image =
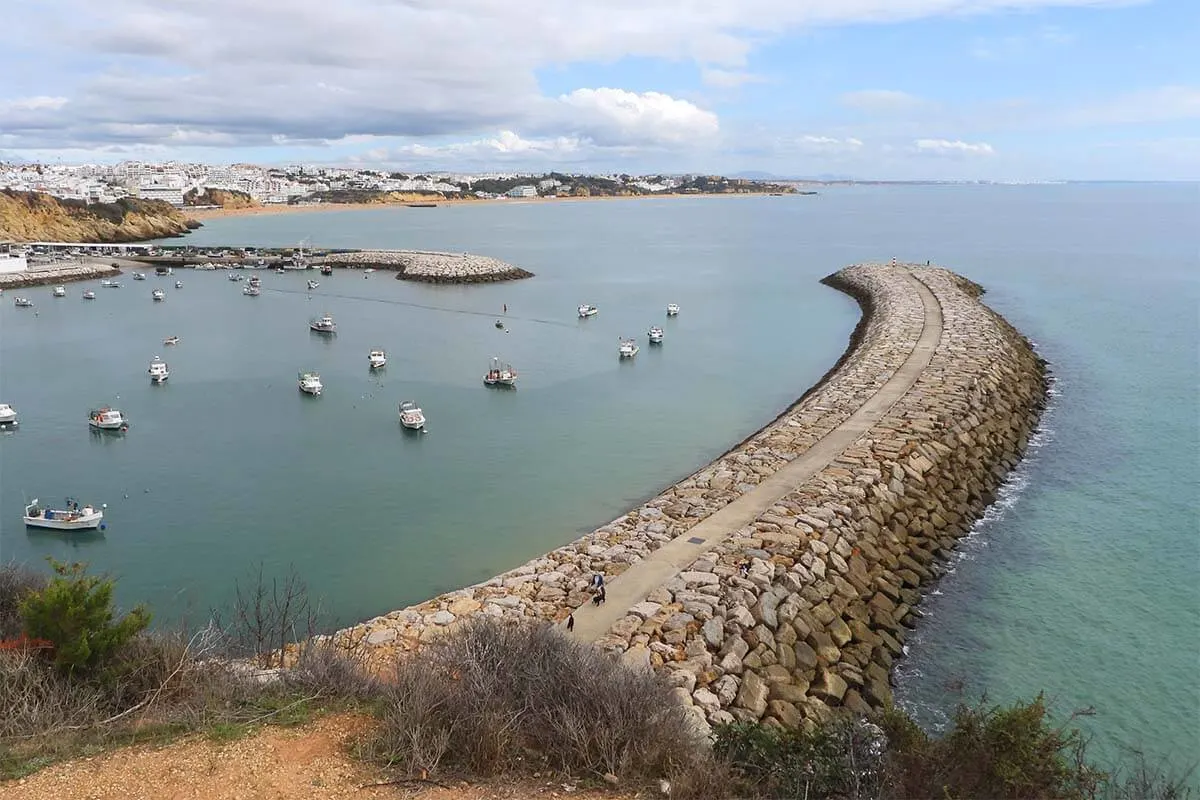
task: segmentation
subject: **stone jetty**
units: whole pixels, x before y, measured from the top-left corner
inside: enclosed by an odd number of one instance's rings
[[[708,466],[598,530],[492,579],[335,633],[334,641],[378,659],[394,658],[444,633],[469,614],[557,621],[575,611],[575,634],[636,663],[666,671],[701,727],[738,719],[792,727],[816,725],[840,707],[863,713],[890,703],[890,672],[916,616],[917,603],[960,537],[970,530],[1029,444],[1046,397],[1045,364],[1017,331],[979,301],[982,288],[944,269],[899,265],[856,265],[824,280],[855,297],[865,312],[846,354],[821,383],[769,425]],[[589,580],[597,572],[606,576],[607,603],[590,607]]]
[[[34,268],[20,272],[0,274],[0,289],[7,289],[64,283],[110,277],[120,274],[121,269],[103,264],[92,263],[48,268]]]
[[[320,260],[322,264],[347,268],[372,268],[397,272],[397,279],[434,283],[448,283],[452,284],[498,282],[533,277],[532,273],[495,258],[465,253],[451,253],[428,251],[365,250],[343,253],[331,253]]]

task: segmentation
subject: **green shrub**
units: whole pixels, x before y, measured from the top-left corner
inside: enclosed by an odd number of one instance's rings
[[[24,629],[20,613],[20,603],[30,593],[41,590],[46,586],[47,580],[43,575],[15,562],[0,565],[0,640],[18,638]]]
[[[92,669],[103,664],[117,650],[148,626],[151,614],[141,605],[118,619],[112,601],[114,582],[110,579],[85,574],[86,565],[81,563],[67,564],[58,562],[51,558],[50,563],[56,574],[43,589],[27,594],[21,601],[19,606],[26,633],[32,638],[48,640],[54,644],[55,665],[67,673]]]

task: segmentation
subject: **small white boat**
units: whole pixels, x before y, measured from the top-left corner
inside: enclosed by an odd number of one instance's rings
[[[373,369],[381,368],[386,366],[387,360],[386,352],[380,348],[375,350],[371,350],[368,356],[369,367]]]
[[[119,288],[122,286],[118,281],[105,279],[101,281],[101,286],[104,288]]]
[[[678,304],[673,303],[669,303],[666,307],[666,312],[667,316],[675,316],[679,314],[680,308]]]
[[[664,332],[661,327],[653,326],[648,330],[648,339],[651,344],[662,344],[664,337]]]
[[[640,349],[635,340],[621,338],[619,341],[619,356],[622,358],[631,358],[637,355]]]
[[[157,355],[150,364],[148,370],[149,377],[153,383],[161,383],[165,381],[169,378],[169,368],[166,362],[163,362]]]
[[[277,267],[274,271],[278,274],[285,274],[286,270],[282,267]]]
[[[252,275],[249,279],[249,285],[256,288],[261,287],[261,278],[256,275]]]
[[[33,305],[32,301],[28,300],[27,298],[21,297],[16,297],[14,300],[14,307],[32,307]]]
[[[175,289],[179,289],[183,288],[183,282],[181,281],[176,281],[175,284]]]
[[[406,428],[416,430],[424,427],[426,420],[421,409],[414,403],[410,401],[405,401],[399,404],[399,416],[401,424]]]
[[[164,291],[161,289],[156,289],[152,291],[152,299],[155,301],[164,301],[166,296]]]
[[[311,279],[307,281],[307,286],[308,290],[312,290],[318,288],[320,284],[318,281],[312,280]]]
[[[490,366],[484,377],[484,384],[491,386],[499,385],[502,386],[515,386],[517,378],[517,374],[510,364],[501,362],[497,357],[491,360]]]
[[[236,273],[231,272],[227,274],[229,280],[234,282],[238,282],[243,280],[243,276]]]
[[[336,325],[331,315],[326,314],[321,317],[310,321],[310,330],[320,333],[336,333]]]
[[[8,404],[4,403],[0,403],[0,425],[18,425],[18,419],[16,411]]]
[[[181,339],[177,336],[173,335],[168,337],[163,340],[163,344],[169,346],[178,344]]]
[[[132,274],[132,279],[137,281],[141,281],[146,280],[146,276],[144,273],[134,272]]]
[[[42,508],[36,498],[24,509],[23,519],[26,526],[62,530],[86,530],[102,528],[103,511],[88,505],[81,505],[68,497],[65,510]]]
[[[322,393],[323,387],[318,372],[300,372],[298,376],[298,387],[300,391],[314,396],[318,396]]]
[[[85,290],[82,295],[83,299],[88,300],[92,300],[96,299],[96,295],[94,291],[90,290]]]
[[[54,288],[52,292],[54,297],[65,297],[67,293],[65,287],[60,285]]]
[[[128,424],[121,411],[106,406],[89,411],[89,425],[93,428],[99,430],[127,430]]]
[[[252,285],[248,285],[243,288],[243,294],[249,296],[253,296],[255,297],[260,296],[261,292],[260,287]]]
[[[586,318],[594,315],[598,313],[598,308],[589,304],[581,304],[578,308],[578,314],[580,318]]]

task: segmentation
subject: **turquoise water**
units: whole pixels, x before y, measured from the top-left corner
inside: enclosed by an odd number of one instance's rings
[[[1039,446],[930,603],[900,678],[899,698],[935,725],[964,693],[1006,701],[1045,689],[1063,712],[1093,704],[1099,714],[1083,721],[1106,758],[1131,745],[1182,766],[1197,758],[1200,694],[1194,676],[1200,660],[1200,275],[1195,225],[1200,216],[1200,192],[1194,184],[1024,187],[855,187],[804,198],[711,198],[324,212],[212,221],[190,238],[198,244],[315,245],[467,250],[495,255],[538,273],[528,282],[472,287],[429,287],[394,281],[387,275],[325,277],[309,301],[300,276],[265,274],[263,297],[246,299],[221,273],[182,272],[185,287],[151,304],[153,280],[101,291],[93,304],[32,289],[40,315],[0,305],[0,398],[22,411],[22,431],[0,437],[0,557],[33,560],[45,554],[84,559],[119,576],[122,601],[148,600],[163,618],[204,615],[257,560],[279,573],[293,563],[338,622],[370,616],[484,578],[573,538],[688,473],[768,421],[836,361],[857,318],[856,305],[816,280],[850,262],[893,257],[946,264],[988,287],[987,301],[1036,342],[1057,376],[1056,399]],[[22,491],[51,498],[68,493],[111,504],[105,536],[71,542],[27,532],[18,524]],[[134,427],[125,438],[92,438],[83,420],[89,405],[115,401],[131,415]],[[486,391],[479,380],[492,354],[510,359],[522,375],[516,393]],[[633,364],[617,363],[616,337],[643,334],[651,323],[667,328],[661,352],[644,347]],[[394,418],[401,399],[416,399],[430,418],[427,436],[405,435]],[[321,370],[327,393],[315,401],[296,392],[295,373],[303,367]],[[323,310],[335,314],[342,330],[332,342],[308,335],[306,320]],[[169,386],[150,387],[143,371],[157,352],[172,363]],[[368,376],[365,352],[376,345],[390,350],[386,375]],[[600,306],[599,316],[579,323],[573,309],[583,301]],[[510,335],[492,327],[503,303],[509,304]],[[674,321],[662,318],[667,301],[684,307]],[[171,332],[184,340],[174,350],[157,344]]]

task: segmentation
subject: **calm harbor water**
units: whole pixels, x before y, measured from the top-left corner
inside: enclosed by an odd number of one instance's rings
[[[339,272],[308,293],[302,275],[263,274],[263,296],[249,299],[220,272],[180,271],[184,289],[152,277],[82,302],[83,283],[57,301],[46,287],[28,290],[39,314],[0,303],[0,398],[22,412],[21,430],[0,437],[0,558],[35,562],[45,555],[82,560],[118,576],[121,602],[148,601],[163,621],[206,615],[258,561],[274,575],[294,565],[339,624],[370,616],[494,574],[574,538],[695,469],[772,418],[837,359],[858,316],[855,304],[816,280],[850,262],[891,257],[946,264],[988,287],[987,301],[1036,342],[1057,376],[1055,403],[1038,447],[929,603],[900,678],[900,700],[935,725],[962,695],[1007,700],[1045,690],[1063,712],[1092,704],[1100,713],[1084,721],[1104,757],[1130,745],[1184,767],[1199,755],[1200,689],[1193,677],[1200,658],[1200,280],[1195,233],[1200,193],[1195,185],[833,188],[816,197],[676,199],[320,212],[213,220],[189,238],[193,243],[442,249],[495,255],[537,273],[534,279],[499,286],[434,287]],[[26,531],[19,523],[23,493],[50,500],[69,493],[109,505],[105,535],[70,539]],[[84,420],[88,407],[105,402],[126,410],[133,426],[125,437],[91,435]],[[511,361],[522,375],[516,392],[487,391],[480,378],[493,354]],[[420,402],[429,421],[426,435],[406,434],[398,425],[395,405],[406,398]],[[299,395],[294,380],[299,369],[319,369],[327,389],[319,400]],[[329,340],[307,332],[308,318],[327,311],[339,320],[339,334]],[[172,365],[168,386],[150,387],[144,370],[156,353]],[[633,364],[617,362],[620,335],[640,337],[643,348]],[[386,372],[369,375],[365,353],[377,345],[390,351]],[[644,346],[650,324],[667,328],[663,348]],[[583,301],[600,306],[599,316],[579,322],[574,308]],[[509,307],[507,335],[492,326],[504,303]],[[683,306],[679,318],[663,318],[667,301]],[[156,284],[169,291],[165,304],[149,300]],[[182,337],[177,348],[160,346],[169,333]]]

